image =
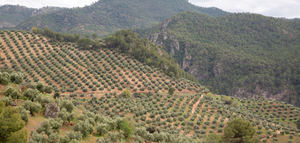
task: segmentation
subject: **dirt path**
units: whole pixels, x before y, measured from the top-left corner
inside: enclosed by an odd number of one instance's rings
[[[33,131],[37,130],[37,129],[45,119],[42,115],[35,115],[37,116],[29,117],[29,118],[28,122],[25,127],[26,127],[26,128],[28,135],[28,140],[29,142],[31,131]]]
[[[203,95],[201,95],[200,99],[194,104],[192,109],[192,113],[193,115],[200,102],[203,97]]]

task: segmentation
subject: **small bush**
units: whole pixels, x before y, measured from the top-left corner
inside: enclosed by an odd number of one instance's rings
[[[173,95],[175,91],[175,88],[171,87],[170,89],[169,87],[168,93],[169,95]]]
[[[126,89],[121,93],[121,95],[119,96],[126,98],[130,98],[131,97],[131,93],[130,90]]]
[[[233,101],[232,101],[231,97],[225,96],[223,98],[224,104],[231,105]]]

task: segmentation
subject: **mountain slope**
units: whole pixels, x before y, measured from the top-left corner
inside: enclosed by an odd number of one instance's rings
[[[7,27],[13,27],[17,25],[25,20],[30,17],[35,9],[28,8],[20,6],[5,5],[0,7],[0,28]]]
[[[5,5],[0,7],[0,28],[7,28],[14,27],[24,21],[30,18],[31,17],[38,15],[45,14],[60,10],[62,8],[52,7],[46,7],[39,9],[29,8],[22,6],[9,5]]]
[[[1,60],[0,68],[11,69],[25,73],[25,80],[28,82],[35,82],[39,81],[50,86],[54,87],[55,91],[63,93],[68,95],[71,94],[79,95],[83,93],[88,94],[113,93],[119,93],[126,89],[135,92],[159,92],[166,93],[170,88],[174,88],[175,92],[186,93],[193,93],[205,90],[205,88],[198,84],[185,79],[176,79],[167,75],[158,68],[151,67],[131,57],[114,50],[114,47],[110,48],[99,47],[96,49],[81,49],[76,43],[66,42],[51,42],[52,40],[43,36],[26,32],[0,31],[0,62]]]
[[[291,20],[271,18],[253,14],[230,14],[226,16],[216,18],[196,13],[186,12],[167,20],[162,24],[153,28],[139,32],[158,45],[163,45],[169,53],[175,57],[183,69],[192,74],[203,84],[211,86],[214,91],[221,94],[244,97],[257,97],[261,96],[289,102],[298,105],[300,104],[299,98],[300,92],[299,83],[300,71],[299,67],[300,59],[300,23]]]
[[[60,96],[57,92],[54,96],[51,92],[46,92],[43,90],[45,86],[43,84],[29,83],[23,82],[22,73],[18,72],[10,72],[12,73],[2,72],[0,68],[0,116],[1,142],[6,143],[12,142],[17,143],[35,143],[39,142],[50,143],[83,143],[87,142],[91,143],[130,142],[134,143],[135,142],[167,142],[178,143],[183,142],[196,143],[197,140],[167,131],[161,131],[158,133],[149,132],[145,125],[135,125],[135,121],[131,118],[122,116],[126,113],[114,114],[115,108],[112,112],[107,110],[107,113],[111,112],[111,115],[107,116],[99,112],[97,113],[91,110],[89,106],[98,107],[97,109],[102,109],[99,104],[95,104],[101,99],[94,98],[81,98],[65,96]],[[110,96],[108,93],[102,96]],[[294,136],[296,141],[298,137]],[[101,105],[107,106],[106,103]],[[125,99],[124,97],[120,96],[121,98]],[[125,111],[123,108],[121,112]],[[18,79],[16,83],[16,78]]]
[[[8,136],[17,136],[14,134],[8,134],[15,125],[22,122],[17,130],[25,129],[23,134],[18,134],[18,138],[24,140],[21,142],[42,142],[78,142],[100,143],[105,142],[124,142],[131,143],[140,142],[155,143],[159,142],[180,143],[207,143],[211,142],[215,143],[225,134],[229,132],[227,127],[236,119],[241,118],[248,121],[249,125],[245,128],[253,128],[253,138],[260,142],[266,143],[281,142],[297,143],[300,138],[299,130],[300,112],[300,108],[281,102],[262,99],[254,100],[231,98],[227,96],[214,95],[210,93],[192,94],[188,94],[178,93],[173,95],[152,93],[150,92],[146,94],[136,93],[125,96],[121,94],[111,93],[100,93],[95,96],[89,96],[83,93],[81,97],[71,96],[62,96],[58,93],[53,94],[44,88],[48,86],[41,84],[22,82],[22,73],[13,72],[9,73],[0,71],[0,113],[0,119],[1,123],[8,126],[1,126],[4,131],[1,133],[6,135],[3,141],[6,141]],[[8,107],[12,112],[6,112]],[[8,116],[12,114],[16,116]],[[210,137],[214,137],[213,141]]]
[[[101,36],[107,35],[121,29],[136,28],[143,28],[151,26],[157,24],[165,19],[178,13],[179,12],[188,11],[192,11],[199,12],[215,16],[220,15],[225,15],[226,13],[218,9],[214,8],[201,8],[193,5],[189,3],[185,0],[101,0],[90,6],[87,6],[82,8],[64,9],[64,10],[46,15],[33,17],[28,20],[23,22],[17,26],[17,28],[29,30],[34,26],[39,27],[47,27],[55,31],[62,32],[74,33],[87,34],[91,34],[95,33]]]

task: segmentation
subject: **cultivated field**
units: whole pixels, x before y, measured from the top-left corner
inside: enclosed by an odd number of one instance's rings
[[[137,94],[132,98],[121,98],[117,95],[108,94],[99,99],[93,98],[86,103],[92,112],[99,112],[108,116],[114,117],[117,116],[132,118],[139,126],[154,127],[159,130],[168,132],[168,131],[195,138],[200,139],[211,133],[222,134],[227,122],[235,118],[240,117],[243,119],[251,121],[252,125],[255,127],[257,136],[261,141],[273,143],[274,142],[295,142],[300,140],[299,131],[296,127],[295,123],[300,117],[300,109],[291,105],[282,102],[265,100],[264,99],[256,100],[238,99],[225,96],[206,94],[199,95],[195,94],[164,95],[158,94]]]
[[[136,60],[122,54],[107,49],[87,50],[81,50],[77,49],[75,44],[69,43],[55,43],[40,35],[32,34],[28,32],[16,32],[0,31],[0,45],[1,61],[0,68],[6,68],[25,73],[26,82],[35,82],[39,81],[45,84],[52,86],[56,92],[60,92],[66,94],[81,94],[81,93],[98,95],[101,93],[111,93],[115,92],[119,93],[125,89],[129,89],[133,92],[166,92],[171,87],[175,88],[177,92],[186,93],[193,93],[204,90],[200,85],[184,79],[177,80],[167,76],[159,70],[145,65]]]

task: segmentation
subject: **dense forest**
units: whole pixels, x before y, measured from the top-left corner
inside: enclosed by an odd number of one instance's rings
[[[211,87],[216,93],[244,97],[262,96],[282,100],[299,105],[300,96],[299,79],[300,75],[299,66],[300,60],[299,56],[300,34],[300,23],[298,22],[285,19],[272,18],[254,14],[229,14],[229,15],[215,18],[210,16],[190,12],[186,12],[173,17],[160,25],[150,29],[140,31],[140,33],[158,45],[164,46],[166,51],[173,55],[184,70],[195,75],[198,80],[203,84]]]

